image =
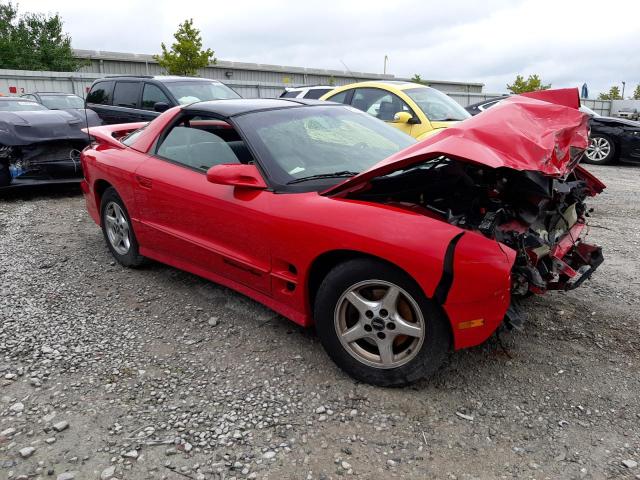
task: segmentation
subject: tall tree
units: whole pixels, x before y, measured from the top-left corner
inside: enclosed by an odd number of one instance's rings
[[[411,77],[410,81],[416,83],[420,84],[427,85],[427,82],[423,80],[422,79],[420,74],[414,74],[413,77]]]
[[[75,71],[85,63],[74,57],[71,45],[71,39],[63,30],[63,22],[58,14],[52,16],[35,13],[26,13],[19,16],[18,7],[9,2],[0,4],[0,68],[34,70]]]
[[[174,36],[175,40],[169,51],[164,43],[161,44],[162,51],[162,55],[154,55],[154,58],[169,74],[191,76],[196,75],[198,69],[203,68],[212,63],[216,63],[214,52],[210,49],[202,50],[202,41],[199,30],[193,27],[193,19],[189,19],[180,24]]]
[[[619,87],[614,85],[610,88],[609,92],[604,93],[600,93],[598,99],[601,100],[621,100],[622,98]]]
[[[517,94],[529,92],[549,89],[551,86],[551,84],[543,84],[541,78],[536,74],[530,76],[525,80],[522,75],[517,75],[516,78],[512,84],[507,84],[506,88],[514,94]]]
[[[640,84],[638,84],[635,89],[633,95],[633,99],[636,100],[640,100]]]

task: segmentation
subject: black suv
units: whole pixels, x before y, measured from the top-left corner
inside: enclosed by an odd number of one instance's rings
[[[209,100],[241,98],[236,92],[219,81],[201,78],[170,76],[112,76],[94,81],[86,99],[86,108],[90,108],[98,114],[105,124],[113,124],[146,121],[152,120],[162,112],[174,106]]]

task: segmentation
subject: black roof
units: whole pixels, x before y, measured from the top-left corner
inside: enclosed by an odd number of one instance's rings
[[[328,106],[332,105],[339,106],[343,104],[319,100],[288,98],[280,98],[278,99],[236,99],[216,100],[193,103],[182,108],[186,111],[194,111],[214,113],[226,117],[230,117],[251,112],[299,107],[304,106]]]
[[[155,80],[163,83],[170,82],[199,81],[201,82],[206,81],[218,83],[222,83],[220,80],[200,77],[189,77],[165,75],[125,75],[127,74],[119,75],[115,74],[113,75],[108,75],[95,81],[95,82],[107,80],[116,80],[120,79],[125,80]]]

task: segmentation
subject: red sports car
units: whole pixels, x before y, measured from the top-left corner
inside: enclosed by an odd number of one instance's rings
[[[148,124],[112,125],[89,130],[96,141],[83,152],[84,192],[89,213],[102,228],[109,250],[122,265],[136,267],[147,257],[221,283],[259,301],[302,326],[315,326],[327,352],[341,368],[359,380],[383,386],[405,385],[436,371],[447,351],[482,344],[502,323],[511,326],[518,322],[514,301],[522,295],[575,288],[602,262],[601,248],[580,240],[588,210],[584,199],[601,191],[605,186],[577,165],[588,143],[587,116],[578,111],[578,96],[575,90],[560,90],[510,98],[488,111],[421,142],[350,106],[300,99],[221,100],[175,107]]]

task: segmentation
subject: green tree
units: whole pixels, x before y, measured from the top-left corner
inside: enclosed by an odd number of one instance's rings
[[[610,88],[609,92],[605,93],[600,93],[598,99],[601,100],[618,100],[622,99],[622,98],[619,87],[614,85]]]
[[[211,49],[202,50],[202,41],[199,30],[193,27],[193,19],[189,19],[180,24],[177,31],[174,35],[175,41],[171,46],[171,50],[167,49],[164,43],[161,44],[162,51],[162,55],[154,55],[154,58],[169,74],[190,76],[196,75],[198,69],[203,68],[212,63],[215,64],[216,60],[214,53]]]
[[[507,84],[506,88],[514,94],[517,94],[529,92],[549,89],[551,86],[551,84],[543,84],[541,78],[536,74],[530,76],[525,80],[522,75],[517,75],[516,78],[512,84]]]
[[[26,13],[19,16],[18,7],[9,2],[0,4],[0,68],[11,69],[64,71],[75,71],[86,63],[75,58],[71,46],[71,38],[62,30],[63,26],[62,20],[58,14],[52,16],[34,13]]]
[[[635,89],[633,95],[633,99],[636,100],[640,100],[640,84],[638,84]]]
[[[413,77],[411,77],[410,81],[416,83],[424,85],[427,85],[427,82],[423,80],[422,79],[420,74],[414,74]]]

